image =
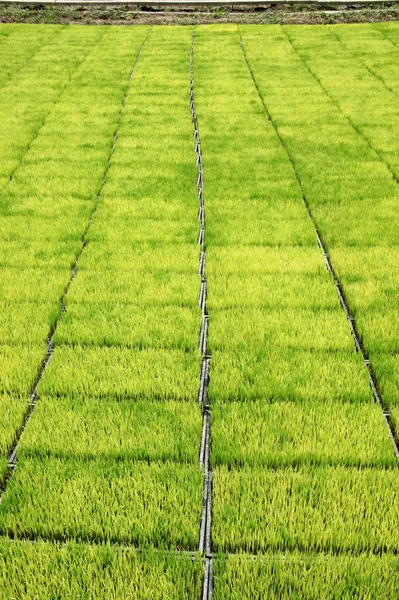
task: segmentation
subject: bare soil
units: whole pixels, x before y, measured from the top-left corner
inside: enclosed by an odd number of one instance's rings
[[[171,25],[183,25],[225,23],[260,24],[321,24],[344,23],[361,23],[399,20],[399,1],[384,4],[369,4],[343,7],[309,4],[298,4],[274,5],[270,3],[260,7],[234,7],[228,6],[195,8],[186,6],[154,9],[143,4],[121,6],[103,5],[87,6],[39,5],[31,6],[20,4],[0,4],[0,23],[39,23],[105,25],[110,24],[121,25],[144,24]]]

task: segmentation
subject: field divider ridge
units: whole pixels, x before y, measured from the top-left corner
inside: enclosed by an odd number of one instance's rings
[[[373,395],[374,401],[380,405],[388,432],[391,439],[396,457],[399,461],[399,446],[391,420],[390,412],[383,400],[378,389],[376,378],[371,363],[358,332],[354,315],[351,313],[350,308],[343,291],[343,287],[334,269],[325,244],[320,233],[317,223],[304,192],[303,185],[290,152],[287,147],[273,119],[262,95],[247,57],[240,29],[239,30],[240,44],[246,64],[268,119],[272,126],[288,158],[301,191],[302,199],[308,215],[313,224],[318,245],[322,252],[326,265],[327,270],[331,274],[341,306],[345,313],[354,341],[356,352],[360,354],[368,374],[370,387]]]
[[[370,24],[373,29],[374,29],[383,36],[384,39],[388,41],[396,48],[398,47],[398,44],[397,44],[388,36],[386,34],[383,30],[383,29],[378,28],[374,22],[371,22]]]
[[[329,30],[348,53],[350,53],[352,57],[358,61],[370,74],[383,84],[383,85],[388,91],[396,96],[398,96],[397,92],[390,87],[381,76],[377,73],[364,62],[361,57],[354,53],[342,40],[332,27],[328,27]]]
[[[49,116],[60,101],[64,93],[68,88],[77,72],[104,37],[109,29],[107,28],[93,45],[87,49],[78,65],[72,71],[65,84],[60,90],[49,109],[44,116],[28,145],[25,149],[20,157],[18,162],[9,175],[8,181],[5,184],[4,188],[11,183],[17,170],[22,166],[24,158],[30,151],[32,145],[39,136],[41,131],[45,125]]]
[[[194,57],[195,29],[194,27],[192,37],[190,53],[190,105],[194,130],[194,144],[196,156],[196,164],[198,168],[197,186],[199,202],[198,220],[200,225],[199,233],[197,242],[200,247],[200,253],[198,273],[200,277],[200,289],[198,306],[202,312],[202,322],[200,330],[198,347],[202,356],[202,360],[198,400],[201,404],[203,409],[203,424],[199,457],[199,463],[204,472],[203,512],[200,527],[199,544],[199,552],[205,558],[204,575],[201,596],[202,600],[211,600],[213,591],[213,575],[211,537],[212,489],[212,474],[210,462],[211,416],[207,392],[209,380],[209,369],[211,358],[207,349],[209,317],[206,304],[207,290],[207,280],[205,272],[206,255],[205,242],[205,222],[203,166],[200,137],[195,105],[193,64]]]
[[[344,113],[338,101],[335,100],[327,90],[320,80],[320,78],[316,75],[297,49],[294,44],[291,38],[285,29],[282,26],[281,28],[293,50],[309,73],[317,83],[327,97],[334,105],[340,113],[346,120],[360,138],[364,140],[371,150],[385,166],[391,175],[397,185],[399,185],[399,179],[397,175],[385,160],[380,151],[376,149],[370,140],[364,135],[359,127],[353,122],[352,118]],[[352,55],[352,54],[348,49],[347,51]],[[344,44],[341,45],[345,48]]]
[[[48,40],[44,40],[43,44],[36,48],[16,70],[10,72],[6,79],[2,82],[0,86],[0,91],[22,70],[31,63],[35,56],[41,52],[47,46],[52,46],[54,39],[50,39]],[[68,25],[63,25],[58,32],[58,36],[63,32]],[[5,40],[2,40],[3,44]]]
[[[69,291],[71,285],[76,275],[79,261],[86,246],[86,238],[92,224],[94,216],[97,210],[110,166],[110,162],[114,151],[123,115],[123,112],[131,82],[144,45],[149,35],[149,30],[146,35],[140,48],[129,76],[117,122],[110,151],[108,155],[107,162],[104,172],[103,178],[96,196],[95,202],[90,214],[87,225],[82,235],[80,247],[75,257],[70,273],[69,279],[60,300],[60,307],[57,315],[49,331],[47,345],[47,351],[40,365],[30,392],[30,401],[22,423],[16,434],[14,444],[10,452],[8,460],[8,470],[0,487],[0,504],[6,490],[8,482],[17,468],[18,450],[21,437],[35,409],[37,401],[37,393],[38,387],[54,353],[54,336],[61,318],[66,309],[66,297]]]

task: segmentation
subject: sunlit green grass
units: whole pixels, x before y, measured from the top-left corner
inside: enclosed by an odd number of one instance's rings
[[[0,345],[0,370],[1,374],[0,389],[0,394],[6,393],[14,393],[18,395],[22,395],[29,396],[38,371],[47,349],[47,345],[43,340],[42,343],[34,346],[20,345],[16,346],[6,345]]]
[[[332,600],[338,598],[347,600],[355,598],[365,600],[371,598],[382,598],[392,600],[396,598],[399,575],[399,564],[396,556],[389,554],[382,557],[365,554],[359,556],[343,555],[337,556],[326,554],[312,555],[296,553],[288,554],[270,554],[260,555],[254,560],[243,555],[225,557],[221,556],[212,563],[216,582],[214,593],[215,600],[260,600],[266,598],[277,600],[286,600],[294,598],[325,600]]]
[[[8,28],[0,24],[0,314],[0,478],[24,416],[34,380],[47,350],[46,337],[54,323],[93,208],[95,212],[55,334],[55,351],[39,385],[38,404],[22,436],[15,475],[9,480],[0,508],[0,596],[11,598],[87,597],[192,598],[200,596],[203,563],[112,549],[102,543],[196,550],[203,506],[203,474],[198,464],[202,427],[202,410],[197,401],[201,367],[198,339],[200,330],[197,172],[189,99],[191,27]],[[315,224],[319,229],[373,367],[383,400],[392,410],[391,422],[398,433],[397,395],[398,371],[397,214],[399,187],[389,170],[399,174],[397,99],[397,25],[350,27],[262,27],[221,25],[195,28],[194,63],[195,96],[204,171],[206,273],[209,325],[211,438],[210,465],[214,473],[212,500],[212,549],[221,552],[294,552],[292,556],[271,555],[249,562],[246,557],[215,557],[215,598],[393,598],[398,572],[390,553],[398,552],[398,466],[380,406],[373,402],[368,376],[317,243]],[[65,547],[36,541],[40,538],[68,541]],[[128,77],[147,33],[133,78]],[[240,46],[240,35],[258,90]],[[30,545],[7,538],[36,539]],[[316,221],[310,220],[304,197]]]
[[[11,345],[20,344],[32,346],[33,345],[42,344],[47,341],[49,331],[59,310],[59,304],[56,300],[53,305],[48,303],[26,302],[13,303],[13,301],[0,303],[0,310],[2,317],[0,324],[0,343],[3,345]]]
[[[74,346],[79,345],[84,346],[89,345],[146,348],[172,348],[184,350],[188,352],[196,352],[200,325],[200,314],[197,308],[180,307],[171,305],[161,306],[142,305],[140,297],[137,304],[131,304],[112,302],[78,303],[69,303],[66,311],[63,315],[56,332],[54,343]]]
[[[189,401],[196,400],[198,391],[200,367],[199,352],[188,353],[183,350],[142,349],[144,350],[110,347],[75,347],[61,346],[56,348],[54,355],[39,387],[39,393],[60,396],[68,396],[73,395],[85,397],[128,399],[180,400]]]
[[[133,402],[129,400],[120,401],[110,398],[87,398],[69,397],[61,398],[41,397],[34,414],[22,437],[19,452],[24,455],[51,455],[65,457],[72,456],[90,459],[102,456],[114,459],[124,459],[152,461],[173,461],[195,465],[198,459],[202,424],[201,411],[198,404],[182,403],[174,401],[156,402],[148,400],[140,400]]]
[[[66,600],[85,600],[90,597],[102,600],[164,600],[172,597],[177,600],[191,600],[200,596],[203,571],[203,564],[201,560],[183,559],[179,556],[148,551],[143,553],[138,552],[134,549],[116,547],[109,545],[99,546],[70,542],[63,544],[38,541],[33,544],[28,541],[15,541],[0,538],[0,593],[3,599],[28,600],[43,600],[53,597],[61,597]]]
[[[212,405],[212,449],[211,460],[214,465],[241,466],[256,467],[260,466],[276,468],[305,464],[372,466],[396,466],[396,460],[392,443],[388,436],[380,406],[371,403],[367,405],[341,404],[334,402],[325,402],[322,406],[317,402],[304,401],[300,404],[293,402],[276,402],[272,404],[260,400],[252,403],[216,403]]]
[[[238,401],[245,402],[259,399],[269,402],[284,400],[300,402],[310,400],[322,403],[326,401],[362,403],[368,403],[371,398],[369,383],[362,359],[353,352],[304,350],[274,347],[258,351],[249,349],[244,353],[235,353],[231,351],[214,351],[210,373],[209,395],[210,401]]]
[[[399,518],[397,498],[399,493],[397,470],[361,469],[337,467],[316,467],[286,468],[274,470],[246,469],[229,471],[227,467],[220,467],[214,470],[213,485],[213,541],[215,550],[260,552],[265,551],[293,550],[327,552],[349,552],[354,555],[363,552],[398,552],[397,522]]]
[[[0,506],[0,531],[11,536],[32,536],[60,540],[74,539],[83,541],[100,542],[108,541],[139,546],[155,545],[160,548],[183,548],[194,551],[198,544],[200,518],[202,510],[203,476],[197,465],[185,466],[168,463],[157,463],[133,462],[129,459],[119,461],[103,458],[87,461],[72,459],[22,457],[19,462],[17,471],[9,484]]]
[[[267,353],[270,348],[278,347],[286,349],[343,350],[349,351],[353,350],[354,345],[344,313],[339,307],[335,310],[286,309],[264,310],[257,308],[242,307],[226,310],[214,310],[210,313],[209,336],[209,346],[211,350],[234,351],[240,354],[248,352]]]
[[[16,437],[16,433],[21,425],[25,414],[28,408],[26,397],[15,394],[2,394],[0,397],[0,456],[4,458],[9,454]]]

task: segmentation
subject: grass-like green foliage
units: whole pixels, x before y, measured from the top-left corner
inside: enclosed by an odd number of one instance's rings
[[[343,311],[339,307],[335,310],[285,309],[266,311],[259,309],[238,308],[227,310],[215,310],[210,312],[209,333],[209,345],[211,352],[215,350],[226,351],[235,351],[240,354],[248,352],[267,353],[272,346],[287,349],[339,350],[352,351],[355,346]]]
[[[396,46],[399,44],[399,38],[398,25],[395,21],[393,22],[387,22],[375,23],[374,26],[385,38],[392,42],[393,45]]]
[[[35,380],[36,375],[46,352],[46,344],[43,344],[31,347],[29,346],[16,346],[0,345],[0,369],[1,375],[0,390],[0,394],[6,394],[11,393],[20,396],[26,396],[28,395]]]
[[[398,538],[399,508],[397,500],[399,492],[399,482],[396,469],[383,470],[334,467],[302,467],[297,469],[287,468],[274,470],[248,469],[229,471],[227,467],[220,467],[214,470],[213,485],[213,509],[212,536],[214,547],[217,551],[246,551],[253,552],[289,550],[328,552],[349,552],[353,554],[364,552],[380,553],[398,550]]]
[[[350,49],[351,29],[342,38],[338,30],[335,34],[336,28],[320,28],[316,31],[306,28],[300,32],[294,28],[286,28],[295,48],[344,115],[348,116],[357,129],[380,154],[381,159],[398,175],[399,162],[395,156],[399,147],[395,126],[399,124],[396,116],[397,106],[397,95],[391,92],[390,79],[397,82],[399,71],[393,67],[385,74],[384,62],[391,57],[394,65],[397,60],[397,50],[376,31],[377,44],[374,40],[362,40],[362,56]],[[342,83],[343,71],[348,78],[348,85],[343,89]],[[367,56],[368,52],[373,53],[374,59],[371,65]],[[388,58],[384,48],[388,46]],[[331,56],[334,60],[332,66]],[[378,59],[378,64],[373,63]]]
[[[399,354],[399,316],[397,306],[392,308],[380,309],[376,308],[374,309],[361,311],[356,314],[356,324],[365,346],[371,355],[377,352],[386,352],[392,354]]]
[[[311,275],[316,276],[320,274],[325,275],[325,263],[318,247],[282,247],[252,246],[227,247],[207,245],[206,254],[206,261],[207,275],[210,282],[221,275],[231,275],[239,273],[243,275],[256,275],[261,276],[268,273],[276,275],[284,274],[297,275]]]
[[[17,344],[32,345],[43,344],[47,340],[50,327],[59,311],[59,303],[56,302],[52,305],[47,303],[39,304],[35,302],[23,302],[19,303],[0,303],[0,312],[2,316],[0,324],[0,344],[13,345]]]
[[[197,306],[199,290],[199,281],[198,274],[175,273],[170,270],[161,270],[147,273],[132,271],[109,271],[105,262],[103,271],[78,271],[76,279],[68,294],[68,302],[96,302],[100,303],[114,301],[122,303],[157,305],[173,305],[184,306],[193,308]]]
[[[78,241],[49,241],[40,239],[15,240],[14,241],[0,242],[0,267],[37,268],[47,268],[51,267],[62,268],[68,267],[72,262],[72,258],[78,253],[80,245]]]
[[[188,353],[181,350],[126,349],[113,347],[57,347],[39,387],[39,393],[43,395],[93,397],[128,399],[178,400],[189,401],[196,399],[198,391],[200,367],[199,353]]]
[[[142,219],[135,221],[134,227],[124,219],[115,217],[114,219],[109,218],[104,222],[100,222],[99,218],[96,219],[87,237],[88,242],[94,241],[111,245],[116,249],[118,245],[129,244],[159,243],[166,244],[195,244],[198,236],[198,224],[196,219],[166,220],[162,221],[149,219]],[[178,247],[176,251],[178,255]]]
[[[200,596],[203,571],[203,561],[148,551],[141,553],[129,548],[120,548],[108,545],[100,546],[93,546],[71,542],[61,544],[38,541],[34,543],[0,538],[0,595],[5,600],[45,600],[58,597],[67,600],[86,600],[90,598],[102,600],[164,600],[169,597],[178,600],[190,600]]]
[[[385,404],[391,407],[399,406],[399,390],[398,386],[399,382],[399,355],[386,353],[373,353],[371,357],[373,369],[377,379],[379,389],[382,394]]]
[[[331,31],[357,60],[358,65],[364,64],[376,77],[382,79],[387,86],[397,94],[399,93],[399,88],[398,77],[399,73],[397,65],[398,50],[384,34],[383,31],[379,31],[379,23],[377,27],[370,25],[365,25],[361,27],[354,25],[338,26],[334,26]]]
[[[308,202],[330,251],[333,265],[343,285],[344,292],[357,321],[367,353],[371,355],[379,386],[387,403],[393,405],[396,401],[396,358],[380,355],[381,351],[396,352],[395,334],[397,327],[396,247],[398,242],[396,222],[399,188],[390,171],[399,174],[397,131],[397,89],[398,69],[391,55],[397,55],[397,49],[389,36],[395,36],[395,26],[378,25],[361,27],[301,28],[241,28],[248,59],[272,119],[293,161]],[[290,94],[283,93],[289,86]]]
[[[10,160],[2,168],[1,173],[3,177],[1,183],[6,184],[9,176],[14,165],[10,159],[19,157],[27,148],[41,126],[44,119],[51,110],[54,104],[69,82],[90,50],[101,37],[102,32],[87,32],[85,37],[82,28],[67,30],[58,28],[48,35],[47,44],[40,44],[40,37],[44,41],[39,31],[39,36],[36,53],[31,49],[31,56],[25,60],[15,74],[8,80],[0,91],[0,103],[2,107],[2,132],[0,148],[0,156]],[[27,37],[34,39],[34,35],[29,36],[23,35],[18,39],[23,40]],[[26,107],[27,111],[22,111],[22,107]],[[31,40],[27,47],[32,46]],[[11,137],[14,130],[15,138]]]
[[[97,542],[107,541],[142,546],[152,545],[161,548],[181,548],[195,550],[198,543],[199,529],[202,508],[203,476],[197,465],[191,466],[176,465],[172,463],[151,463],[98,459],[90,461],[64,460],[57,458],[34,458],[22,457],[15,475],[10,481],[0,507],[0,531],[11,536],[32,536],[58,540],[72,539]]]
[[[0,37],[1,41],[0,48],[0,85],[3,86],[12,78],[17,74],[20,69],[25,67],[25,65],[29,65],[33,56],[60,34],[62,27],[58,25],[57,26],[37,25],[29,25],[25,30],[23,25],[9,25],[1,24]],[[21,36],[23,36],[25,44],[21,44]]]
[[[355,315],[361,318],[371,311],[382,314],[387,311],[391,311],[392,319],[392,327],[397,327],[397,318],[393,314],[397,309],[399,297],[396,282],[396,269],[398,254],[396,247],[382,246],[367,248],[339,248],[332,250],[331,255],[336,269]],[[370,336],[370,348],[379,342],[378,335],[373,334],[371,330],[365,334]]]
[[[371,399],[371,393],[366,371],[361,358],[353,352],[300,350],[274,347],[264,350],[241,353],[215,351],[213,355],[210,374],[209,395],[211,402],[236,400],[245,402],[257,399],[267,401],[287,400],[301,402],[308,400],[322,402],[330,401],[339,402],[368,403]]]
[[[260,276],[227,275],[221,274],[208,282],[208,303],[209,309],[220,308],[245,307],[261,307],[265,309],[287,308],[294,309],[310,308],[315,309],[329,309],[338,307],[338,300],[336,292],[331,280],[326,274],[315,276],[308,274],[275,274],[267,273]]]
[[[0,457],[0,480],[3,481],[8,469],[8,462],[6,458],[4,457]]]
[[[327,402],[323,404],[305,402],[301,404],[290,402],[276,402],[272,404],[260,401],[249,404],[237,403],[217,403],[212,406],[212,464],[217,465],[258,467],[265,466],[276,468],[306,464],[367,466],[396,466],[397,462],[380,407],[375,404],[366,405],[342,404]]]
[[[26,301],[43,303],[45,302],[56,301],[61,297],[66,285],[68,276],[66,270],[53,269],[5,268],[1,269],[0,288],[0,296],[2,300],[11,304],[13,302],[26,302]]]
[[[171,306],[159,306],[155,308],[147,305],[136,305],[116,303],[69,303],[67,310],[63,315],[56,332],[55,344],[80,345],[95,345],[144,348],[172,348],[181,349],[192,353],[196,351],[200,326],[200,313],[197,308],[190,308]]]
[[[399,563],[397,557],[391,555],[375,556],[368,554],[357,556],[344,555],[336,556],[326,554],[312,555],[294,553],[290,554],[260,555],[256,560],[243,556],[233,556],[225,557],[221,555],[213,563],[215,584],[213,597],[217,600],[286,600],[290,599],[315,600],[334,600],[339,599],[347,600],[355,598],[359,600],[396,599],[399,582]]]
[[[315,242],[315,234],[310,222],[306,218],[298,219],[292,219],[284,215],[274,219],[270,218],[265,209],[263,220],[249,220],[226,218],[220,221],[212,219],[212,215],[207,214],[207,223],[206,232],[208,244],[214,246],[235,246],[238,244],[247,245],[272,246],[276,245],[287,246],[297,245],[300,246],[313,246]]]
[[[15,439],[15,434],[19,427],[22,425],[24,416],[27,410],[27,402],[26,398],[20,397],[13,395],[2,395],[0,397],[0,456],[4,457],[8,454]]]
[[[133,221],[144,219],[145,220],[169,221],[179,220],[191,218],[195,220],[198,213],[198,198],[193,194],[171,198],[152,196],[134,198],[133,203],[130,198],[123,199],[118,196],[114,196],[109,193],[108,187],[106,187],[106,192],[101,211],[101,218],[105,220],[109,218],[115,218]],[[172,151],[168,147],[167,141],[165,138],[164,148],[159,148],[153,141],[153,150],[160,152],[162,149],[169,158]],[[135,152],[142,152],[143,148],[138,144],[130,149],[132,158]],[[118,140],[118,149],[125,141],[129,141],[128,134],[126,130],[126,137]],[[128,160],[123,166],[121,176],[125,176],[125,172],[129,164]],[[113,161],[116,170],[118,167],[116,157]],[[182,141],[179,140],[174,143],[180,145]],[[194,174],[193,180],[195,184],[196,179]],[[114,156],[118,156],[117,151]]]
[[[202,418],[200,405],[170,401],[162,402],[140,401],[132,402],[128,400],[117,401],[110,398],[104,399],[54,398],[42,397],[21,439],[19,454],[30,455],[55,455],[63,457],[74,456],[83,458],[108,457],[107,458],[154,461],[173,461],[195,465],[198,459],[202,425]]]
[[[102,242],[91,242],[82,256],[78,266],[80,270],[119,270],[139,273],[165,270],[190,274],[197,274],[198,269],[199,253],[198,247],[194,244],[171,244],[157,243],[153,244],[145,242],[136,244],[133,240],[130,244],[125,241],[123,245],[123,253],[121,253],[118,246]]]
[[[397,231],[395,222],[396,210],[398,199],[391,194],[386,198],[376,199],[369,197],[355,201],[347,198],[336,205],[332,202],[314,205],[314,212],[317,217],[317,222],[324,239],[331,251],[338,247],[362,249],[366,252],[384,246],[391,246],[397,243]],[[352,189],[349,183],[347,188]],[[381,263],[381,269],[385,265]]]
[[[37,202],[37,198],[27,198],[20,207],[14,206],[7,210],[8,214],[2,218],[0,225],[1,238],[5,243],[10,242],[18,243],[20,253],[26,242],[37,242],[38,230],[44,247],[46,243],[51,242],[55,244],[71,243],[78,249],[84,226],[87,222],[92,204],[88,202],[81,202],[78,208],[75,202],[71,203],[72,214],[67,214],[57,206],[49,211],[43,210],[42,201]],[[28,246],[27,253],[27,261],[26,266],[31,266],[32,254]],[[69,264],[73,262],[74,255],[70,254]],[[20,254],[18,262],[22,265],[22,258]]]
[[[394,278],[394,270],[397,264],[399,257],[399,252],[396,246],[392,247],[383,245],[382,247],[377,245],[366,248],[350,247],[333,248],[330,253],[336,272],[340,279],[347,281],[366,281],[371,280],[381,282],[393,282]]]

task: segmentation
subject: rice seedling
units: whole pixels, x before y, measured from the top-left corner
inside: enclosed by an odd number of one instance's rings
[[[15,394],[0,394],[0,454],[1,460],[8,458],[8,455],[15,438],[15,434],[23,421],[24,414],[27,410],[27,398],[23,396],[19,396]]]
[[[91,242],[86,252],[82,254],[79,264],[79,270],[88,270],[92,271],[108,269],[115,271],[128,271],[137,273],[168,271],[175,273],[198,274],[199,250],[195,244],[176,244],[141,242],[133,241],[123,243],[123,254],[117,249],[116,244],[100,242]]]
[[[356,248],[366,252],[374,248],[376,252],[383,251],[384,247],[388,248],[397,245],[399,239],[395,220],[395,213],[397,205],[397,198],[393,197],[379,199],[376,206],[376,199],[370,197],[357,201],[352,201],[350,198],[340,202],[330,202],[316,207],[315,212],[319,226],[327,243],[332,252],[340,247],[344,248]],[[352,186],[348,186],[349,191]]]
[[[190,308],[171,306],[159,306],[155,308],[151,306],[116,303],[117,302],[91,303],[70,303],[60,322],[55,335],[55,344],[74,346],[112,346],[128,348],[162,348],[179,349],[192,353],[196,352],[200,327],[200,314],[197,308]]]
[[[260,274],[262,276],[233,274],[229,275],[221,274],[216,278],[210,279],[208,287],[208,305],[210,310],[245,307],[256,307],[266,309],[284,308],[293,310],[311,308],[315,310],[328,309],[334,309],[338,307],[339,303],[335,289],[327,272],[316,276],[305,273],[295,274],[286,273],[278,274],[270,273]]]
[[[220,555],[213,563],[215,582],[213,597],[217,600],[262,600],[266,598],[273,600],[286,600],[294,598],[318,600],[332,600],[338,598],[348,600],[354,598],[365,600],[371,598],[383,598],[392,600],[396,598],[399,575],[399,564],[396,556],[391,554],[380,556],[364,554],[358,556],[321,554],[317,555],[301,554],[296,552],[291,554],[270,554],[258,556],[256,560],[250,559],[242,555],[228,557]]]
[[[274,470],[254,469],[230,470],[226,467],[219,467],[214,470],[213,483],[213,543],[216,550],[226,552],[244,551],[253,552],[297,550],[308,552],[349,552],[354,555],[364,552],[398,552],[397,528],[399,521],[399,510],[398,506],[399,482],[396,469],[383,470],[336,467],[312,467],[286,468]]]
[[[399,312],[397,307],[388,307],[385,308],[379,307],[374,308],[376,309],[360,311],[356,316],[357,327],[364,344],[371,356],[379,352],[394,354],[399,354]],[[356,306],[356,301],[354,298],[354,306]]]
[[[393,467],[397,464],[392,443],[389,437],[380,407],[373,403],[358,405],[325,401],[322,406],[317,402],[310,402],[305,400],[301,403],[277,401],[271,404],[265,401],[260,400],[249,404],[236,402],[215,402],[212,406],[212,451],[211,458],[213,465],[281,468],[285,466],[297,466],[305,464],[320,465],[370,466]]]
[[[398,83],[399,71],[397,66],[398,50],[377,28],[371,25],[360,27],[355,25],[351,25],[344,27],[338,25],[331,27],[331,31],[341,42],[356,60],[357,64],[362,64],[374,74],[376,78],[380,78],[394,93],[399,94],[399,87]],[[371,101],[370,94],[368,100]]]
[[[135,243],[141,245],[145,243],[156,244],[195,244],[198,236],[198,224],[195,219],[186,220],[182,218],[180,221],[166,220],[161,223],[157,220],[147,219],[141,219],[135,222],[134,228],[123,219],[116,219],[109,219],[101,223],[96,221],[88,234],[87,239],[88,243],[93,242],[106,243],[116,248],[118,245]],[[178,254],[178,247],[175,252]]]
[[[315,234],[308,220],[304,219],[299,219],[295,220],[283,217],[272,222],[267,214],[264,210],[264,220],[256,220],[226,219],[221,222],[216,221],[209,218],[209,226],[207,222],[207,244],[214,246],[224,246],[228,245],[235,246],[238,244],[246,245],[283,246],[314,246],[315,242]]]
[[[147,273],[123,270],[110,272],[104,264],[104,269],[100,271],[84,270],[77,273],[76,280],[68,295],[68,303],[82,302],[99,303],[114,301],[122,304],[127,303],[150,305],[173,305],[193,308],[197,306],[199,289],[197,273],[187,274],[165,269],[161,269]]]
[[[399,358],[397,354],[393,354],[378,352],[371,354],[371,356],[373,367],[377,380],[379,389],[383,396],[385,404],[390,407],[394,407],[399,404],[398,386],[399,376]]]
[[[393,45],[397,46],[399,41],[397,22],[388,23],[390,22],[386,23],[382,22],[373,24],[373,25],[378,31],[382,33],[385,38],[392,42]]]
[[[47,27],[46,25],[29,25],[26,27],[23,25],[3,25],[0,33],[2,42],[0,46],[0,86],[2,87],[8,83],[19,71],[22,68],[31,61],[38,52],[47,44],[52,42],[62,32],[62,26]],[[21,44],[21,36],[24,36],[24,44]]]
[[[72,263],[74,258],[79,250],[80,245],[78,241],[55,241],[29,239],[25,240],[9,240],[5,242],[0,242],[0,267],[6,267],[30,268],[68,268]]]
[[[0,345],[25,345],[29,346],[38,345],[43,345],[47,340],[49,331],[54,321],[59,309],[58,301],[53,304],[39,304],[35,302],[6,303],[2,302],[0,305],[0,312],[1,316],[0,325]]]
[[[149,349],[142,350],[111,347],[73,347],[62,346],[56,348],[51,362],[39,387],[40,395],[71,396],[128,399],[181,400],[186,402],[197,398],[200,361],[198,353],[188,353],[182,350],[171,350]]]
[[[91,31],[84,32],[82,28],[73,29],[62,28],[57,35],[55,30],[50,44],[44,45],[8,83],[0,92],[0,106],[2,106],[2,131],[0,149],[0,157],[9,157],[11,149],[16,148],[18,157],[23,155],[40,129],[49,111],[50,112],[77,69],[84,61],[87,54],[103,35],[102,31]],[[11,174],[13,170],[3,171],[4,183]],[[22,109],[26,105],[30,107],[26,114]],[[22,111],[23,117],[19,118]]]
[[[66,397],[61,399],[43,396],[40,401],[21,439],[18,455],[41,456],[76,457],[84,459],[102,458],[118,460],[170,461],[195,465],[198,459],[202,422],[201,410],[198,404],[183,403],[174,401],[156,402],[148,400],[123,400],[119,401],[112,398],[92,398]]]
[[[64,596],[193,598],[200,595],[203,562],[112,548],[107,543],[196,550],[203,506],[203,475],[197,464],[202,428],[201,408],[197,401],[201,361],[197,346],[201,317],[198,307],[198,198],[189,101],[191,28],[152,28],[131,79],[127,80],[148,28],[40,28],[21,45],[22,29],[0,26],[0,188],[0,253],[2,316],[0,324],[0,472],[3,479],[7,455],[22,421],[34,378],[46,352],[46,340],[93,208],[97,207],[55,337],[55,352],[40,382],[37,406],[18,445],[18,464],[0,505],[0,595],[8,598]],[[390,553],[397,553],[398,483],[394,453],[380,407],[373,403],[366,369],[354,349],[350,332],[303,201],[305,195],[353,313],[397,432],[397,334],[396,262],[398,186],[388,169],[398,170],[396,103],[395,26],[321,28],[240,27],[250,67],[269,111],[265,110],[245,60],[236,26],[196,28],[194,60],[195,97],[205,178],[207,307],[209,314],[211,461],[213,470],[212,547],[221,552],[294,551],[293,555],[271,555],[250,562],[240,557],[214,557],[215,597],[392,597],[398,569]],[[68,542],[59,543],[10,541],[10,537]]]
[[[381,160],[385,163],[398,175],[396,160],[392,165],[390,159],[398,145],[396,132],[399,122],[396,116],[397,112],[397,96],[387,89],[380,77],[376,76],[366,68],[365,63],[357,58],[346,44],[340,41],[340,36],[334,33],[335,29],[328,29],[318,30],[315,34],[310,28],[306,28],[299,33],[295,28],[287,28],[286,30],[294,47],[339,109],[356,126],[357,130],[368,142],[373,149],[378,153]],[[384,136],[379,136],[379,130],[371,127],[373,124],[384,130]],[[344,74],[348,79],[348,83],[343,90],[342,78]],[[386,144],[389,148],[389,152],[385,154]],[[330,60],[333,55],[334,59],[332,65]],[[396,53],[391,45],[390,51]]]
[[[227,310],[214,310],[210,312],[209,335],[209,347],[211,351],[234,351],[240,354],[248,352],[267,353],[269,349],[276,347],[287,349],[324,350],[328,351],[337,350],[353,351],[354,343],[344,313],[339,307],[335,310],[287,309],[277,309],[267,311],[257,308],[240,307]]]
[[[21,457],[16,473],[10,481],[0,507],[0,531],[13,537],[32,536],[65,541],[69,539],[91,542],[110,542],[147,547],[197,549],[200,519],[202,510],[203,475],[197,466],[186,466],[167,463],[133,462],[129,459],[118,461],[100,458],[88,461],[72,459]]]
[[[11,303],[32,302],[43,303],[57,300],[62,296],[66,283],[66,275],[65,271],[56,269],[4,268],[0,268],[1,275],[0,280],[0,294],[3,302]]]
[[[313,247],[293,247],[245,246],[234,247],[230,246],[207,246],[206,253],[206,266],[208,278],[210,283],[222,275],[228,275],[241,274],[242,276],[253,275],[261,276],[265,274],[270,273],[276,276],[281,274],[300,275],[311,275],[316,276],[321,274],[324,278],[326,267],[319,248]]]
[[[368,378],[361,357],[353,353],[338,351],[310,351],[271,347],[266,351],[248,351],[244,354],[237,354],[230,351],[214,351],[210,375],[209,394],[210,401],[251,401],[257,399],[272,402],[279,400],[287,400],[301,402],[308,400],[361,403],[370,401],[371,395]]]
[[[14,393],[18,395],[23,395],[28,396],[33,385],[38,371],[46,351],[46,343],[41,343],[34,346],[18,345],[19,346],[0,345],[0,371],[2,375],[0,385],[0,394]]]
[[[200,596],[202,582],[203,564],[201,560],[195,560],[151,551],[139,552],[131,548],[124,548],[108,545],[99,546],[70,542],[63,544],[40,541],[30,542],[0,538],[0,593],[4,600],[34,600],[60,596],[66,600],[85,600],[89,597],[101,600],[164,600],[172,597],[176,600],[189,600]]]

